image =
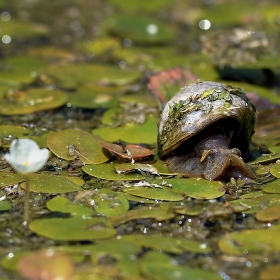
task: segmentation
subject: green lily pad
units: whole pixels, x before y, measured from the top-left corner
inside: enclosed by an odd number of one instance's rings
[[[125,223],[129,221],[137,219],[152,218],[156,220],[157,221],[161,221],[170,219],[174,217],[174,214],[169,212],[170,211],[157,207],[152,208],[150,207],[143,207],[135,210],[131,210],[124,214],[120,215],[117,217],[113,217],[109,219],[109,224],[111,224],[115,226],[121,224]]]
[[[75,216],[90,217],[94,215],[94,211],[91,209],[82,205],[79,203],[72,202],[68,199],[64,197],[58,197],[58,196],[53,198],[46,203],[46,205],[49,210],[54,212],[69,213],[73,216]]]
[[[263,222],[269,222],[273,221],[278,220],[280,219],[280,201],[278,205],[271,206],[264,209],[259,210],[256,214],[256,219]]]
[[[251,164],[267,164],[271,162],[275,162],[276,160],[280,159],[280,153],[274,153],[270,154],[266,154],[262,155],[254,160],[248,163]]]
[[[250,194],[243,195],[241,198],[230,202],[233,207],[240,207],[242,213],[251,214],[255,213],[261,210],[266,206],[270,206],[279,205],[280,203],[280,194],[275,194],[260,192],[255,192],[255,196],[254,193]]]
[[[99,128],[92,130],[93,134],[100,137],[106,141],[111,142],[117,142],[118,140],[122,140],[126,142],[131,143],[140,144],[138,143],[155,144],[157,141],[157,126],[156,121],[153,117],[149,117],[144,124],[139,125],[133,123],[129,123],[122,127],[118,127],[114,128],[110,127],[105,127]]]
[[[157,44],[162,43],[168,43],[172,42],[176,38],[177,34],[176,30],[171,26],[159,21],[154,18],[149,18],[141,16],[138,13],[137,16],[133,15],[129,15],[120,15],[111,17],[107,20],[105,24],[110,34],[111,33],[117,34],[120,38],[128,38],[134,42],[143,44],[146,43],[153,43]]]
[[[96,192],[92,198],[94,201],[94,209],[100,214],[109,217],[117,216],[127,212],[129,209],[129,203],[125,196],[123,194],[114,192],[106,189],[100,189]]]
[[[138,202],[143,204],[146,203],[154,204],[155,202],[155,200],[151,199],[144,198],[128,194],[129,193],[123,193],[124,197],[129,201]]]
[[[117,98],[114,96],[122,90],[122,88],[118,87],[93,86],[89,86],[79,88],[78,91],[68,93],[69,99],[67,103],[72,106],[76,107],[83,108],[93,109],[102,107],[103,108],[109,108],[117,106],[118,102]]]
[[[122,68],[115,66],[110,65],[110,66],[100,64],[80,63],[78,64],[69,64],[57,65],[49,67],[45,72],[48,75],[54,79],[59,84],[64,87],[75,88],[79,85],[83,84],[108,85],[125,85],[137,81],[141,76],[141,72],[132,69]]]
[[[67,94],[57,89],[53,90],[49,90],[44,88],[34,88],[27,91],[16,91],[8,92],[4,97],[1,102],[2,105],[0,109],[0,113],[4,115],[13,115],[28,114],[39,111],[54,109],[66,104],[68,98]]]
[[[94,57],[98,57],[99,59],[107,61],[113,58],[116,53],[120,51],[122,47],[120,41],[115,38],[111,37],[101,37],[96,39],[86,44],[82,44],[82,50],[86,52],[87,54],[94,55]]]
[[[40,148],[45,148],[49,147],[47,145],[47,139],[48,139],[50,135],[54,133],[53,131],[39,135],[33,136],[28,137],[33,140],[38,144]]]
[[[104,114],[102,116],[101,122],[106,125],[113,125],[117,118],[120,113],[123,112],[123,108],[116,106],[117,107],[110,108],[104,112]]]
[[[117,232],[114,228],[106,226],[104,220],[99,218],[88,218],[84,219],[79,217],[74,217],[72,218],[48,218],[35,220],[30,223],[29,227],[33,231],[39,235],[56,240],[78,241],[79,240],[91,240],[106,239],[115,236]]]
[[[47,62],[41,59],[30,56],[20,55],[22,56],[13,56],[9,58],[5,61],[4,67],[1,67],[0,72],[0,84],[12,86],[20,86],[24,83],[29,83],[33,81],[36,76],[38,71],[46,66]]]
[[[0,187],[12,186],[24,181],[25,181],[25,177],[20,174],[5,172],[0,172]]]
[[[146,277],[157,280],[165,280],[176,279],[180,280],[183,279],[201,280],[203,279],[216,280],[223,279],[217,273],[210,271],[178,265],[173,262],[172,259],[161,253],[149,252],[144,258],[141,262],[141,271]]]
[[[181,238],[177,238],[168,236],[167,237],[156,234],[133,234],[129,235],[122,236],[122,240],[129,241],[140,246],[154,249],[158,251],[162,251],[174,254],[181,254],[186,251],[196,253],[207,253],[211,252],[211,248],[209,248],[206,244],[194,241]]]
[[[270,172],[274,177],[279,178],[280,178],[280,164],[275,164],[271,166],[269,172],[270,170]]]
[[[118,98],[118,100],[124,103],[134,103],[146,105],[150,107],[150,108],[153,107],[157,108],[157,101],[154,95],[150,94],[147,94],[146,90],[145,92],[135,92],[123,95]]]
[[[180,280],[189,279],[198,280],[202,279],[213,280],[217,280],[222,279],[218,274],[210,271],[206,271],[202,269],[190,268],[183,266],[179,266],[170,264],[166,265],[165,263],[155,263],[157,264],[151,263],[145,263],[142,267],[142,272],[149,277],[151,277],[156,280],[163,280],[176,279]]]
[[[257,7],[258,6],[253,6],[248,2],[242,2],[240,6],[239,3],[235,2],[230,5],[227,4],[229,3],[222,3],[218,5],[216,5],[212,7],[214,9],[204,9],[202,14],[200,14],[200,18],[203,19],[208,19],[211,23],[213,26],[217,26],[221,25],[226,26],[234,26],[241,23],[241,19],[246,19],[249,15],[253,16],[254,13],[259,13]],[[233,13],[232,12],[232,11],[240,9],[241,9],[239,14]],[[222,16],[224,15],[228,15],[226,17]]]
[[[243,230],[239,232],[233,232],[224,236],[220,239],[218,244],[220,248],[224,253],[229,254],[233,254],[242,255],[246,254],[255,253],[265,254],[271,252],[278,252],[280,249],[280,241],[278,237],[279,235],[280,225],[276,225],[269,228],[265,229]]]
[[[6,200],[2,201],[0,201],[0,211],[5,211],[10,210],[12,206],[10,202]]]
[[[45,193],[54,193],[56,194],[60,193],[64,193],[78,191],[80,190],[80,187],[65,176],[54,175],[40,174],[32,174],[30,178],[30,191],[34,192]],[[21,187],[25,189],[27,187],[26,186],[25,182],[21,184]]]
[[[162,9],[167,8],[173,4],[173,1],[169,0],[162,0],[146,2],[147,1],[144,2],[135,0],[129,1],[131,0],[125,0],[121,1],[115,0],[109,0],[110,3],[118,7],[130,12],[133,11],[137,12],[141,11],[146,12],[157,12]]]
[[[197,216],[208,211],[207,207],[203,204],[195,204],[184,202],[171,202],[173,203],[168,202],[164,202],[160,204],[161,209],[162,208],[179,214],[191,216]]]
[[[167,179],[163,181],[165,181],[172,186],[171,190],[174,192],[186,195],[187,196],[198,199],[211,199],[220,197],[225,194],[225,190],[222,183],[218,181],[209,181],[202,179],[190,178],[186,179],[175,178],[171,179]],[[162,181],[157,180],[154,182],[160,185],[161,185]]]
[[[172,176],[175,174],[171,174],[169,171],[167,166],[165,162],[161,160],[157,160],[156,162],[151,165],[154,166],[157,170],[159,174],[164,175],[172,175]]]
[[[123,190],[123,191],[132,195],[133,195],[145,198],[152,199],[168,201],[179,201],[183,200],[183,196],[177,193],[172,192],[172,190],[171,190],[166,187],[159,188],[153,187],[147,187],[149,188],[143,187],[130,187]]]
[[[0,139],[1,147],[8,148],[10,145],[13,139],[18,139],[26,137],[30,132],[30,130],[25,127],[9,125],[0,125]]]
[[[14,251],[16,252],[9,253],[1,259],[1,267],[7,270],[12,271],[17,271],[18,267],[18,263],[21,258],[29,254],[31,252],[27,251]]]
[[[50,150],[57,156],[66,160],[75,160],[73,159],[78,158],[83,162],[87,164],[97,164],[106,162],[109,158],[102,152],[102,147],[99,143],[99,140],[93,135],[87,132],[80,130],[71,129],[67,129],[51,134],[47,140],[47,144]],[[73,149],[74,151],[70,151],[69,149]]]
[[[123,174],[118,174],[115,170],[115,164],[111,163],[103,163],[105,164],[91,165],[87,165],[82,167],[82,170],[86,173],[92,176],[103,179],[108,180],[121,180],[126,181],[137,180],[141,180],[145,178],[143,175],[135,173]]]
[[[270,182],[264,186],[262,190],[265,192],[270,193],[280,193],[280,179],[277,179],[277,180]]]

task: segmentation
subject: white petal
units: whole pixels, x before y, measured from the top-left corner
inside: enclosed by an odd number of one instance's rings
[[[10,154],[5,154],[5,158],[12,166],[16,171],[22,174],[27,174],[34,173],[41,169],[46,163],[49,157],[49,150],[45,148],[44,149],[40,149],[36,142],[32,140],[28,139],[21,139],[19,140],[13,141],[10,147]]]
[[[28,139],[20,139],[18,140],[14,140],[11,145],[10,148],[10,153],[13,158],[18,162],[26,162],[27,160],[27,158],[31,152],[31,151],[35,151],[39,150],[39,147],[35,141]]]

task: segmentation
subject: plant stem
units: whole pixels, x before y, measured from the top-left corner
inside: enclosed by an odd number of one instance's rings
[[[24,221],[23,223],[26,227],[29,223],[30,215],[29,216],[30,196],[30,175],[25,175],[25,192],[24,209]]]

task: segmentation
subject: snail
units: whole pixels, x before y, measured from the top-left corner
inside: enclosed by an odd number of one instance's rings
[[[158,147],[160,157],[166,160],[170,172],[181,174],[191,177],[198,177],[210,180],[227,180],[231,178],[256,178],[255,173],[251,167],[243,161],[242,154],[245,155],[248,149],[251,138],[254,133],[254,128],[256,117],[256,110],[241,88],[215,82],[198,82],[198,83],[182,88],[166,105],[162,112],[158,127]]]

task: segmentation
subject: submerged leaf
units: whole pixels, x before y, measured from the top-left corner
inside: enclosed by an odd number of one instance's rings
[[[74,271],[74,263],[72,259],[67,255],[63,253],[59,252],[55,252],[52,250],[48,250],[44,251],[39,251],[30,253],[21,258],[18,264],[19,271],[21,275],[31,280],[42,279],[56,279],[67,280],[73,275]]]

